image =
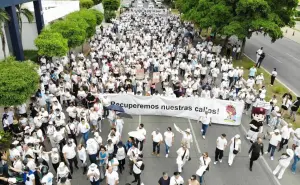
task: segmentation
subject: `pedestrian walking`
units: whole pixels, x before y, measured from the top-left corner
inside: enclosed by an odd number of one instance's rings
[[[107,171],[105,177],[106,175],[106,184],[109,185],[115,185],[119,184],[119,176],[117,172],[112,169],[112,167],[108,167]]]
[[[120,133],[121,137],[122,136],[122,132],[124,124],[124,120],[119,116],[117,114],[115,123],[116,125],[116,131]]]
[[[282,138],[280,134],[280,131],[277,129],[275,129],[274,132],[267,132],[268,135],[271,135],[271,138],[269,143],[268,150],[264,153],[266,154],[270,153],[271,160],[274,160],[274,154],[277,147],[277,145],[278,147],[280,143],[282,139]]]
[[[264,51],[263,52],[263,47],[262,47],[256,51],[256,63],[258,63],[258,61],[261,55]]]
[[[78,124],[78,128],[77,126],[78,132],[80,132],[82,134],[82,138],[83,138],[85,145],[88,139],[90,129],[90,125],[88,124],[84,118],[81,118],[81,122]]]
[[[172,132],[172,128],[170,127],[168,127],[166,132],[164,134],[165,147],[166,155],[166,159],[168,156],[170,151],[170,147],[173,145],[174,141],[174,133]]]
[[[125,163],[126,153],[125,148],[122,142],[119,142],[117,146],[118,148],[116,153],[116,157],[119,163],[119,170],[122,175],[122,172],[125,168]]]
[[[134,181],[132,181],[132,183],[136,183],[137,181],[137,185],[141,185],[141,174],[145,167],[144,163],[142,159],[142,153],[138,159],[134,159],[133,161],[134,165],[133,163],[133,169]]]
[[[188,185],[200,185],[199,181],[197,179],[196,175],[192,175],[188,180]]]
[[[294,163],[293,161],[292,168],[291,169],[293,174],[297,173],[296,172],[297,166],[297,164],[300,159],[300,147],[298,146],[296,146],[294,150]]]
[[[97,161],[96,158],[97,158],[99,147],[98,143],[97,142],[94,138],[89,138],[86,143],[86,150],[89,156],[89,159],[91,163],[95,163],[96,165]]]
[[[176,153],[177,153],[177,157],[176,162],[178,166],[178,172],[182,172],[182,169],[186,162],[190,159],[190,155],[189,150],[187,147],[186,143],[182,143],[180,148],[178,149]]]
[[[153,146],[152,155],[156,155],[159,156],[160,152],[160,145],[163,141],[163,139],[162,134],[159,132],[159,128],[157,128],[155,132],[154,130],[151,135],[152,135]]]
[[[82,164],[83,172],[84,175],[87,171],[87,157],[86,150],[82,145],[81,143],[79,146],[78,144],[77,150],[78,156]]]
[[[290,113],[290,119],[292,119],[295,123],[296,119],[296,115],[298,110],[299,110],[300,104],[300,97],[296,97],[298,98],[292,103]]]
[[[59,165],[60,161],[60,156],[57,148],[52,148],[51,154],[50,157],[51,155],[51,160],[53,168],[54,168],[55,172],[57,172],[57,169]]]
[[[241,48],[240,44],[237,48],[236,55],[236,60],[239,60],[240,58],[241,52]]]
[[[229,145],[229,151],[228,162],[229,166],[231,166],[236,155],[240,152],[241,152],[241,143],[240,134],[239,136],[238,134],[234,136],[230,141],[228,145]]]
[[[138,149],[136,144],[134,144],[130,147],[132,148],[129,148],[127,152],[127,156],[129,157],[129,161],[130,175],[132,175],[133,171],[134,160],[136,160],[137,159],[139,154],[140,154],[140,150]]]
[[[204,116],[200,116],[198,120],[198,123],[200,120],[202,124],[202,128],[201,131],[203,139],[205,139],[206,133],[208,128],[211,123],[212,117],[211,119],[211,115],[208,114],[208,110],[207,112],[206,110]]]
[[[278,152],[281,151],[284,146],[284,145],[288,144],[288,142],[291,136],[291,134],[293,131],[292,124],[287,124],[283,126],[280,131],[281,135],[282,138],[280,143],[279,146]]]
[[[145,137],[146,139],[146,129],[144,128],[144,124],[142,123],[140,124],[139,124],[138,128],[136,130],[142,133]],[[139,148],[140,152],[141,151],[143,150],[143,146],[145,141],[145,139],[141,141],[137,139],[136,138],[136,143]]]
[[[184,143],[188,149],[190,148],[192,141],[193,143],[193,138],[191,134],[191,130],[188,128],[185,130],[184,131],[181,129],[174,123],[174,126],[177,131],[182,134],[182,138],[181,143]]]
[[[249,150],[250,163],[249,170],[252,171],[253,163],[255,161],[260,157],[260,153],[262,155],[264,154],[263,150],[264,144],[263,146],[262,139],[260,138],[258,138],[257,141],[252,144]]]
[[[170,178],[167,173],[168,172],[163,172],[162,178],[161,176],[159,180],[158,179],[158,184],[161,185],[170,185]]]
[[[96,164],[92,163],[88,168],[89,168],[87,173],[87,177],[89,178],[91,185],[99,185],[100,183],[100,173],[99,169],[98,169]]]
[[[278,74],[277,71],[277,70],[275,67],[271,73],[271,83],[270,81],[271,86],[273,86],[276,78]]]
[[[184,184],[184,180],[180,174],[180,172],[174,172],[173,176],[170,178],[170,185],[183,185]]]
[[[279,160],[278,159],[278,164],[274,171],[273,170],[273,175],[276,175],[278,172],[278,179],[281,179],[286,169],[289,165],[294,156],[294,153],[292,149],[286,149],[286,152],[282,154]]]
[[[215,160],[214,164],[218,164],[216,163],[218,162],[222,163],[223,154],[225,149],[227,145],[226,134],[222,134],[221,136],[217,138],[217,142],[216,140],[217,146],[215,152]]]
[[[265,57],[265,52],[262,52],[262,53],[259,58],[256,64],[256,67],[259,68],[260,68],[261,64],[263,61]]]
[[[201,185],[202,184],[204,180],[204,178],[203,177],[206,172],[209,171],[209,167],[211,160],[212,159],[208,156],[208,152],[204,152],[200,158],[200,165],[197,171],[196,170],[196,175],[200,176],[199,177],[199,181]]]
[[[73,163],[74,163],[76,168],[79,169],[78,164],[78,163],[76,155],[76,146],[72,139],[69,139],[67,143],[63,148],[62,152],[64,156],[64,158],[70,168],[71,174],[73,174]]]

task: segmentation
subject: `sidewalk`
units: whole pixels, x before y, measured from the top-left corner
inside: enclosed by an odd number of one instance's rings
[[[291,28],[287,27],[282,28],[283,33],[284,37],[285,37],[296,42],[300,44],[300,29],[297,29],[296,25],[295,28]]]

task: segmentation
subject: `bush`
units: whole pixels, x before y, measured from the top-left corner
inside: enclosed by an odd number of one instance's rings
[[[118,9],[120,6],[120,0],[104,0],[103,3],[103,7],[105,11],[114,11],[118,10]]]
[[[279,94],[283,94],[285,92],[285,88],[280,86],[278,86],[274,88],[273,91],[274,93]]]
[[[101,0],[93,0],[95,6],[96,5],[97,5],[101,3],[103,1]]]
[[[97,25],[100,25],[102,22],[104,18],[104,16],[100,11],[93,9],[92,9],[88,11],[92,11],[95,15],[97,19]]]
[[[295,17],[300,17],[300,11],[296,10],[295,15]]]
[[[296,21],[300,21],[300,17],[295,17],[294,20]]]
[[[94,7],[94,3],[93,0],[80,0],[80,8],[83,9],[83,8],[90,9],[93,5]]]
[[[116,17],[116,13],[113,11],[106,11],[104,12],[105,22],[110,23],[111,23],[111,19],[115,18]]]

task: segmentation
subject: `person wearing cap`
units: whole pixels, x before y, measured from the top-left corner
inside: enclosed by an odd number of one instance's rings
[[[89,178],[91,185],[99,185],[100,183],[100,172],[95,163],[92,163],[88,168],[87,177]]]
[[[64,156],[65,161],[66,161],[70,168],[71,174],[73,174],[73,163],[74,163],[76,168],[79,169],[78,167],[78,163],[76,153],[76,146],[73,140],[74,139],[69,139],[66,145],[63,146],[62,152]]]
[[[240,135],[236,134],[238,135],[236,135],[232,138],[228,144],[229,146],[229,151],[228,162],[229,166],[231,166],[235,157],[241,150],[241,142]]]
[[[274,132],[267,132],[267,134],[271,136],[271,138],[269,143],[268,150],[264,153],[267,154],[271,152],[271,156],[270,154],[271,160],[274,160],[274,154],[277,147],[280,143],[282,138],[280,134],[280,133],[279,129],[275,129]]]
[[[215,160],[214,164],[218,164],[216,163],[218,162],[222,163],[223,154],[225,149],[227,145],[226,134],[222,134],[222,135],[218,137],[216,142],[217,144],[215,152]]]
[[[182,172],[182,169],[185,164],[189,159],[190,161],[190,153],[186,143],[182,142],[181,145],[181,147],[176,151],[177,155],[176,161],[178,168],[178,172]]]
[[[184,183],[184,179],[181,177],[180,172],[174,172],[173,176],[170,178],[170,185],[183,185]]]
[[[188,149],[190,148],[191,144],[192,142],[193,144],[193,138],[191,134],[191,130],[188,128],[184,131],[180,129],[180,128],[176,126],[177,128],[176,130],[180,133],[182,134],[182,138],[181,143],[184,143]]]
[[[281,151],[284,146],[284,145],[288,144],[288,142],[291,136],[294,131],[293,129],[293,125],[290,123],[288,124],[286,124],[282,126],[280,131],[281,135],[282,138],[280,143],[279,145],[278,152]]]
[[[163,141],[163,139],[162,134],[159,132],[159,128],[157,128],[155,132],[154,130],[151,135],[152,135],[153,146],[152,155],[156,155],[159,156],[160,152],[160,145]]]
[[[257,141],[252,144],[248,152],[249,153],[250,163],[249,170],[252,171],[253,163],[255,161],[262,155],[264,154],[263,150],[264,146],[261,138],[257,138]]]
[[[286,169],[289,165],[291,161],[294,157],[294,151],[291,149],[286,149],[286,152],[281,155],[279,161],[278,159],[278,164],[274,171],[273,170],[273,175],[277,175],[278,172],[278,179],[281,179]]]

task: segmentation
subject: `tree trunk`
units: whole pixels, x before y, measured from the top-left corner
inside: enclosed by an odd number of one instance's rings
[[[244,51],[246,42],[246,38],[245,37],[242,41],[242,42],[241,55]]]
[[[223,44],[223,48],[225,48],[227,46],[230,36],[226,36],[226,37]]]
[[[6,53],[6,47],[5,49],[6,43],[4,34],[4,30],[2,35],[1,33],[1,35],[2,49],[5,60],[7,58]],[[2,26],[1,29],[3,29]]]

